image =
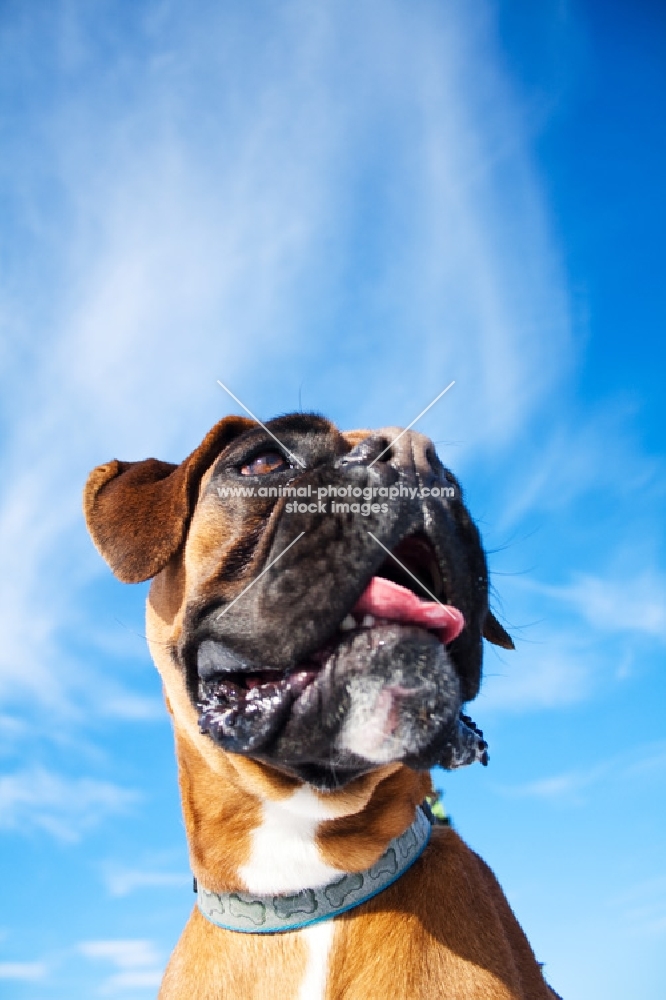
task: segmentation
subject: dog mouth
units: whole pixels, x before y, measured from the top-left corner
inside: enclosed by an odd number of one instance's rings
[[[352,658],[361,651],[372,654],[398,635],[411,636],[416,628],[432,633],[442,645],[449,645],[465,627],[462,613],[454,607],[423,599],[405,587],[380,576],[373,576],[358,601],[341,622],[335,635],[305,661],[283,671],[268,668],[256,670],[248,669],[228,648],[213,640],[203,641],[198,652],[199,694],[198,703],[201,730],[218,738],[227,732],[237,738],[239,722],[243,716],[254,722],[253,717],[269,705],[283,710],[273,720],[273,727],[278,728],[282,716],[317,677],[333,656]]]
[[[433,549],[425,538],[405,538],[372,578],[330,638],[304,660],[284,669],[256,666],[214,639],[205,639],[197,649],[197,705],[200,729],[226,750],[268,758],[290,755],[302,760],[329,756],[331,747],[341,742],[345,719],[351,712],[354,688],[362,687],[361,702],[375,697],[382,710],[382,730],[375,742],[397,742],[404,719],[421,732],[421,744],[427,742],[432,726],[447,726],[458,734],[447,741],[449,767],[483,758],[485,745],[460,717],[460,682],[446,649],[466,626],[462,611],[439,599],[445,597],[442,575]],[[372,755],[374,745],[369,737],[360,743],[363,756]],[[361,722],[360,729],[373,729]],[[358,756],[358,749],[346,757]]]

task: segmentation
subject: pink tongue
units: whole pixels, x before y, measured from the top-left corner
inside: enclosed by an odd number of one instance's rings
[[[465,624],[463,614],[454,607],[421,599],[408,589],[384,578],[375,576],[371,578],[370,582],[352,610],[355,614],[368,614],[401,622],[419,625],[437,631],[441,642],[447,644],[454,640],[462,630]]]

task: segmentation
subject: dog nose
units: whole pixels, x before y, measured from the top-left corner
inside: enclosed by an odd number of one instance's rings
[[[441,467],[433,441],[421,433],[409,430],[405,431],[398,427],[381,428],[378,433],[390,441],[390,461],[394,466],[402,471],[410,472],[426,483],[435,479],[439,474]]]
[[[338,461],[340,467],[359,466],[368,466],[381,463],[389,464],[402,473],[414,477],[427,484],[437,479],[442,468],[432,441],[421,433],[394,427],[388,427],[380,429],[364,439]]]

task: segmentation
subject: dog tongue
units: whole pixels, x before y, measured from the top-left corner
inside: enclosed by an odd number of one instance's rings
[[[438,632],[440,641],[444,644],[448,644],[458,636],[465,624],[463,614],[455,607],[421,599],[408,589],[384,578],[375,576],[371,578],[370,582],[352,610],[355,614],[367,614],[400,622],[419,625]]]

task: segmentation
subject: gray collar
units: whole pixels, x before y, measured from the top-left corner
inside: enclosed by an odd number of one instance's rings
[[[418,807],[414,822],[403,834],[393,839],[381,857],[366,871],[347,873],[324,886],[303,889],[293,894],[257,895],[244,892],[215,893],[197,885],[197,904],[204,917],[219,927],[244,933],[273,933],[294,930],[334,917],[355,907],[375,896],[394,882],[417,860],[427,845],[430,835],[431,824],[423,808]]]

